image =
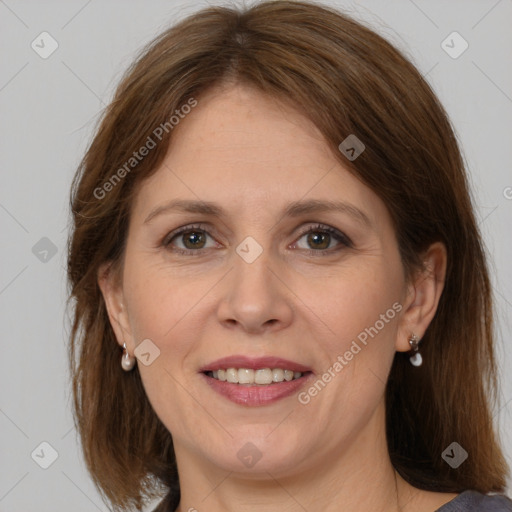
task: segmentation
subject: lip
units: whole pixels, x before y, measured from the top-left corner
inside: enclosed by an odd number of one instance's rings
[[[237,404],[254,407],[268,405],[293,394],[308,383],[314,375],[311,368],[296,362],[277,357],[270,356],[253,358],[241,355],[236,355],[219,359],[200,368],[201,375],[210,388],[224,397]],[[214,371],[229,368],[245,368],[253,370],[267,368],[281,368],[303,373],[299,379],[266,385],[241,385],[218,380],[207,375],[206,372]]]
[[[314,374],[310,372],[297,379],[266,385],[241,385],[218,380],[203,373],[201,375],[213,390],[236,404],[254,407],[268,405],[293,394],[308,383]]]
[[[235,368],[257,369],[270,368],[270,369],[279,368],[291,370],[295,372],[312,372],[312,369],[299,363],[277,357],[270,356],[253,358],[242,355],[235,355],[219,359],[202,367],[199,372],[216,371],[220,369]]]

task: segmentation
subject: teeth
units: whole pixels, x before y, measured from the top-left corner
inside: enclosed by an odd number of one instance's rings
[[[237,383],[243,385],[253,384],[264,385],[286,381],[290,381],[302,377],[302,372],[294,372],[290,370],[284,370],[280,368],[273,368],[275,369],[265,368],[256,370],[243,368],[229,368],[227,369],[220,369],[212,372],[208,372],[208,375],[220,381],[226,381],[230,383]]]
[[[256,369],[254,382],[257,384],[265,384],[263,385],[271,384],[273,381],[273,377],[272,370],[268,368],[264,368],[266,369],[261,369],[257,370]]]
[[[243,384],[249,384],[254,383],[254,370],[252,369],[238,369],[238,383]]]
[[[238,370],[237,370],[233,368],[230,368],[226,370],[226,380],[231,383],[238,383]]]
[[[272,370],[273,382],[282,382],[284,379],[284,370],[280,369],[274,369]]]

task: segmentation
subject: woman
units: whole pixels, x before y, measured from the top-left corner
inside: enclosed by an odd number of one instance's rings
[[[414,66],[380,36],[333,10],[304,2],[263,2],[243,11],[213,7],[200,11],[159,36],[136,61],[122,81],[75,178],[71,201],[75,225],[69,241],[69,280],[75,311],[70,350],[76,418],[87,466],[98,488],[115,509],[142,508],[148,499],[167,493],[156,511],[278,510],[396,510],[405,511],[512,510],[511,502],[503,494],[508,470],[491,422],[495,375],[491,293],[486,262],[457,142],[443,108]]]

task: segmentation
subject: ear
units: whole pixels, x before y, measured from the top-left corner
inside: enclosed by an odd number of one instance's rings
[[[133,353],[135,346],[133,342],[132,332],[125,304],[121,282],[118,273],[113,267],[111,261],[100,266],[98,273],[98,284],[101,290],[105,303],[110,322],[116,337],[118,344],[122,347],[125,342],[129,352]]]
[[[443,288],[446,274],[447,254],[445,245],[440,242],[433,243],[423,256],[424,268],[409,285],[402,316],[400,321],[396,343],[396,351],[408,352],[411,348],[408,340],[413,333],[421,339],[425,333],[436,312]]]

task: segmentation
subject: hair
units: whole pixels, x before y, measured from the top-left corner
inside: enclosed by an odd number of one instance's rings
[[[386,433],[391,462],[402,477],[414,486],[426,490],[456,492],[472,489],[485,493],[504,491],[508,469],[493,426],[492,409],[498,397],[493,325],[492,296],[484,246],[476,223],[464,162],[448,117],[432,90],[408,58],[372,30],[327,6],[299,1],[270,1],[243,8],[209,7],[192,14],[171,27],[145,47],[123,77],[75,174],[70,199],[74,224],[68,240],[68,267],[69,301],[75,301],[69,348],[75,419],[87,468],[100,492],[115,508],[140,507],[166,489],[172,503],[179,501],[179,483],[171,434],[157,416],[146,396],[137,368],[127,374],[120,367],[121,351],[111,326],[98,282],[99,266],[110,262],[114,273],[122,267],[131,207],[140,183],[156,171],[166,153],[174,131],[166,129],[156,147],[127,171],[126,163],[159,127],[167,123],[176,110],[211,88],[225,84],[243,84],[293,106],[317,126],[337,159],[384,201],[391,215],[407,280],[422,270],[421,254],[433,242],[441,241],[447,248],[446,278],[437,311],[422,340],[423,366],[413,369],[404,353],[396,353],[386,388]],[[458,469],[451,468],[440,455],[455,440],[470,454]],[[349,161],[337,147],[351,133],[367,146],[355,161]],[[118,181],[111,180],[117,168]]]

